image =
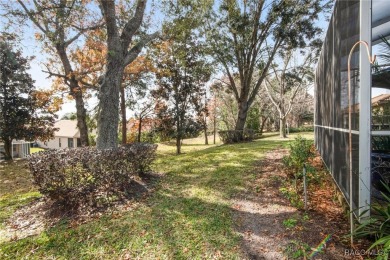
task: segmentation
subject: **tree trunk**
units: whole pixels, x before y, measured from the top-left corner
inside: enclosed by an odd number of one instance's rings
[[[176,140],[176,144],[177,152],[175,153],[180,154],[181,152],[181,130],[180,117],[179,112],[178,114],[176,123],[177,131]],[[177,110],[178,111],[178,107]]]
[[[286,117],[281,117],[279,120],[280,124],[279,128],[280,132],[280,137],[283,138],[287,138],[286,131]]]
[[[208,141],[207,130],[207,125],[204,126],[205,141],[205,145],[208,145]]]
[[[88,129],[87,123],[86,120],[86,111],[81,91],[77,91],[74,95],[75,100],[76,104],[77,125],[77,126],[80,132],[80,138],[81,146],[89,146]]]
[[[269,117],[264,117],[263,116],[262,121],[260,128],[260,135],[262,135],[264,130],[264,128],[266,121],[268,118]]]
[[[123,70],[122,62],[118,60],[114,60],[107,64],[107,69],[105,73],[105,77],[103,82],[100,87],[99,100],[100,100],[99,104],[98,127],[97,148],[100,149],[116,148],[118,144],[117,140],[118,136],[119,107],[119,95],[122,78]]]
[[[121,87],[120,90],[121,91],[120,96],[121,117],[122,127],[122,144],[126,144],[127,142],[127,125],[126,112],[125,95],[125,91],[124,87]]]
[[[213,139],[213,143],[216,144],[216,117],[214,113],[214,131],[213,136],[214,134]]]
[[[141,138],[142,124],[142,117],[139,118],[138,134],[138,142],[141,142]]]
[[[9,140],[8,137],[5,141],[3,138],[4,144],[4,160],[10,160],[14,159],[12,157],[12,140]]]
[[[246,101],[239,103],[239,108],[236,125],[235,128],[236,131],[241,131],[236,135],[238,139],[238,140],[235,141],[242,141],[243,139],[243,132],[245,125],[247,117],[248,107],[248,102]]]
[[[59,44],[55,47],[63,65],[64,71],[66,76],[69,77],[69,82],[70,94],[75,100],[76,104],[77,126],[80,132],[80,141],[82,146],[89,146],[88,129],[86,119],[86,111],[82,94],[82,91],[79,85],[79,83],[76,79],[74,75],[72,75],[73,71],[71,64],[66,53],[66,49],[64,44]]]
[[[177,135],[176,138],[176,146],[177,150],[176,153],[177,155],[181,154],[181,139],[180,135]]]

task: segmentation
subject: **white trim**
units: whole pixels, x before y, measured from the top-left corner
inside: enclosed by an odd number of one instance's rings
[[[359,61],[360,78],[359,99],[360,104],[359,129],[360,133],[359,138],[359,189],[358,212],[358,216],[359,220],[370,216],[369,208],[371,201],[371,86],[372,82],[371,75],[371,65],[367,56],[367,52],[364,45],[360,44]],[[368,1],[360,1],[360,40],[367,42],[370,50],[370,55],[372,52],[371,44],[372,38],[372,30],[371,26],[372,22],[372,0]]]
[[[323,128],[330,130],[333,130],[342,132],[349,133],[349,130],[348,129],[340,128],[331,127],[327,126],[315,125],[313,126]],[[351,134],[359,135],[359,131],[355,130],[350,131],[353,133]]]
[[[390,136],[390,130],[380,130],[376,131],[372,131],[371,134],[373,136]]]

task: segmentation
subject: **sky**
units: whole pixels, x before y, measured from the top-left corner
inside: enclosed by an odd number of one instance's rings
[[[32,56],[36,57],[30,62],[30,68],[28,72],[30,73],[32,78],[35,82],[35,86],[40,89],[50,89],[52,84],[52,79],[47,76],[49,75],[41,70],[45,69],[44,63],[48,57],[42,50],[42,44],[35,39],[35,32],[37,32],[36,26],[31,22],[27,20],[27,25],[18,27],[16,33],[20,35],[21,39],[21,46],[19,46],[25,56]],[[163,15],[157,8],[153,7],[159,1],[151,0],[148,3],[145,13],[145,18],[147,18],[153,13],[153,24],[148,31],[148,33],[153,32],[161,28],[163,17]],[[60,111],[56,113],[59,119],[66,114],[76,112],[75,102],[65,98],[64,103]],[[92,98],[87,101],[86,108],[88,112],[97,106],[98,102],[97,98]],[[5,21],[3,17],[0,17],[0,31],[4,30]],[[127,115],[131,115],[133,111],[128,111]],[[5,2],[14,0],[0,0]],[[0,9],[0,15],[4,11]],[[16,1],[14,5],[17,5]],[[95,5],[94,8],[98,8]]]
[[[23,27],[23,33],[21,45],[23,51],[26,56],[35,56],[35,59],[31,63],[31,68],[29,72],[35,81],[38,88],[49,89],[51,86],[51,79],[48,78],[46,73],[42,72],[44,68],[43,64],[47,56],[42,52],[40,44],[35,39],[34,35],[35,29],[33,25],[29,22],[28,26]],[[75,104],[71,101],[66,101],[61,110],[57,113],[60,119],[65,113],[75,112]],[[152,18],[153,23],[158,27],[162,25],[163,16],[161,12],[157,10],[153,15]],[[328,23],[323,15],[318,23],[320,27],[324,28],[324,32],[326,32],[328,25]],[[88,103],[87,110],[91,109],[97,105],[98,101],[96,98],[92,98]],[[385,92],[382,90],[373,89],[373,96],[383,93]],[[150,13],[151,5],[149,5],[147,9],[146,13]],[[311,88],[309,92],[314,95],[314,88]],[[374,53],[380,50],[375,47],[373,48]],[[158,30],[156,27],[151,30]],[[150,3],[154,4],[155,0]]]

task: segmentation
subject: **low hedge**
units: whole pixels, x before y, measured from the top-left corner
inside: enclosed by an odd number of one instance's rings
[[[306,132],[314,132],[314,126],[302,126],[297,128],[291,127],[289,129],[289,133],[293,133]]]
[[[106,203],[119,198],[126,194],[129,186],[135,175],[145,174],[150,169],[150,165],[155,158],[157,145],[151,144],[146,144],[136,143],[113,149],[99,150],[95,148],[87,147],[71,149],[52,150],[36,153],[29,157],[29,169],[32,174],[34,182],[38,187],[39,191],[56,202],[68,208],[76,209],[83,205],[96,206]]]
[[[252,141],[256,136],[256,131],[255,131],[251,129],[245,129],[243,130],[235,130],[219,131],[218,133],[221,139],[224,144],[240,142],[245,141]]]

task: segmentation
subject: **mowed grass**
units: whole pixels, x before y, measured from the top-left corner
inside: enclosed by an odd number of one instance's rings
[[[37,190],[32,184],[32,179],[27,169],[26,160],[18,160],[13,162],[0,162],[0,230],[4,225],[4,221],[8,219],[13,213],[16,209],[20,207],[41,196]],[[0,236],[0,242],[2,239]]]
[[[253,163],[258,160],[268,151],[287,144],[286,140],[266,138],[252,142],[232,145],[202,145],[203,138],[197,143],[193,142],[183,146],[184,155],[174,156],[175,147],[171,145],[160,145],[157,159],[154,165],[155,171],[166,174],[161,180],[156,191],[148,198],[135,204],[133,209],[125,212],[106,214],[99,219],[77,226],[65,221],[39,235],[16,241],[0,243],[0,259],[142,259],[240,259],[239,236],[234,231],[234,224],[232,220],[231,197],[245,188],[245,182],[254,177]]]
[[[30,154],[36,153],[42,151],[44,151],[44,149],[37,147],[30,147]]]

